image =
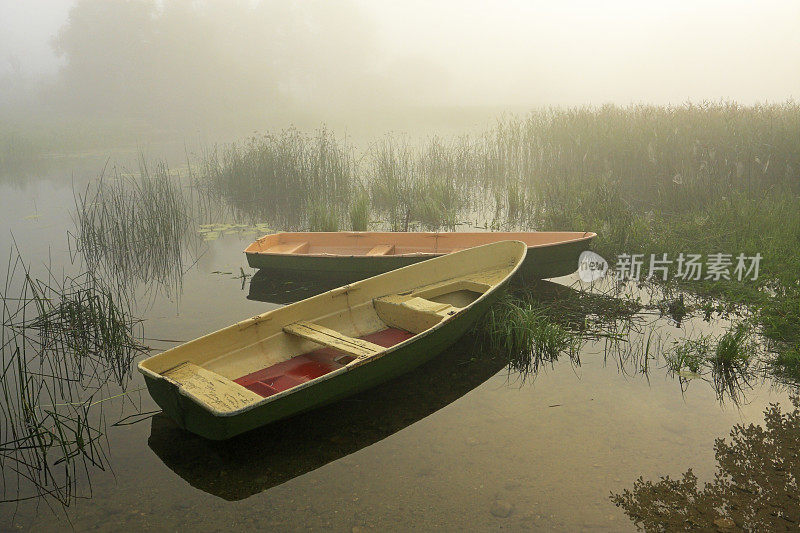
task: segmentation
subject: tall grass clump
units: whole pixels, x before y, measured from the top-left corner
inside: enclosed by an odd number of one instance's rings
[[[745,323],[739,323],[732,327],[719,338],[713,356],[713,361],[715,365],[736,365],[745,364],[749,361],[755,350],[755,346],[750,329]]]
[[[526,195],[523,186],[516,182],[511,181],[508,185],[506,191],[507,191],[506,208],[508,222],[513,223],[519,220],[519,218],[523,215],[526,204]]]
[[[414,188],[416,193],[411,212],[412,219],[418,220],[425,229],[437,230],[442,229],[453,230],[469,204],[470,192],[473,171],[471,167],[470,148],[468,143],[456,141],[448,144],[437,138],[432,138],[421,150],[417,158],[417,182]]]
[[[104,399],[125,390],[134,358],[147,350],[142,344],[141,332],[137,333],[138,320],[130,316],[125,300],[91,274],[55,280],[51,273],[45,281],[35,278],[17,253],[9,256],[5,283],[0,294],[2,325],[0,332],[0,464],[3,475],[1,504],[37,498],[67,506],[76,498],[82,497],[81,486],[91,486],[90,474],[94,470],[107,467],[107,442],[104,437],[106,425],[103,411]]]
[[[388,137],[371,149],[370,156],[371,193],[375,209],[386,217],[393,230],[408,231],[413,223],[427,230],[454,229],[470,204],[475,171],[473,165],[470,145],[465,139],[447,143],[435,137],[419,146],[414,146],[402,139],[397,140]]]
[[[752,325],[746,321],[731,325],[722,335],[717,336],[707,335],[681,340],[664,353],[667,369],[674,374],[680,374],[682,379],[691,377],[681,373],[688,371],[697,377],[701,377],[712,385],[720,401],[728,398],[738,405],[742,399],[743,389],[749,388],[756,373],[755,364],[759,347],[755,339]]]
[[[191,235],[192,224],[191,203],[177,179],[172,176],[165,164],[159,163],[151,170],[142,158],[138,175],[132,176],[114,169],[111,177],[103,174],[95,184],[89,184],[83,193],[76,194],[76,244],[91,271],[104,273],[122,280],[157,281],[166,289],[178,289],[183,271],[183,253]]]
[[[315,200],[309,204],[307,209],[308,213],[308,230],[315,232],[335,232],[339,230],[339,216],[336,207],[329,204],[322,200]]]
[[[210,151],[203,158],[203,184],[213,193],[221,196],[243,213],[254,219],[263,220],[279,226],[300,227],[305,219],[304,213],[316,199],[322,199],[340,211],[349,204],[352,184],[356,178],[355,160],[350,146],[337,140],[329,130],[322,128],[310,136],[293,129],[285,130],[279,133],[253,137],[243,144],[233,144]]]
[[[566,355],[573,361],[577,361],[580,337],[556,323],[549,317],[545,306],[532,301],[518,299],[506,293],[489,311],[483,323],[481,333],[486,347],[493,352],[505,355],[508,359],[509,370],[519,373],[523,378],[538,373],[541,366],[547,363],[554,364],[562,355]]]
[[[414,156],[410,145],[402,139],[398,140],[387,137],[373,146],[370,153],[370,160],[369,183],[371,196],[374,208],[385,217],[392,231],[408,231],[412,207],[415,201],[414,183],[416,179],[416,171],[414,165]]]
[[[683,371],[688,371],[697,374],[712,352],[712,345],[710,336],[701,336],[698,338],[686,339],[678,343],[664,354],[668,369],[672,372],[676,374]]]
[[[782,350],[769,362],[773,370],[779,376],[788,378],[796,381],[800,381],[800,348],[794,346],[788,349]]]
[[[731,326],[719,339],[710,360],[712,372],[713,384],[719,398],[726,394],[736,403],[740,402],[742,388],[750,386],[751,376],[749,370],[755,354],[757,346],[752,334],[752,327],[746,323],[742,322]]]
[[[370,212],[370,198],[367,190],[362,189],[356,194],[355,194],[351,204],[349,213],[350,217],[350,226],[353,231],[368,231]]]

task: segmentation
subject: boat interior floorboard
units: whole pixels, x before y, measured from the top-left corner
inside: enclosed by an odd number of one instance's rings
[[[236,383],[263,397],[268,397],[326,374],[344,366],[355,358],[333,348],[325,347],[300,355],[233,380]],[[413,337],[413,333],[397,328],[388,328],[357,338],[387,348]]]

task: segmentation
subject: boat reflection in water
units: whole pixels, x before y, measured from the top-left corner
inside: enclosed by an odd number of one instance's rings
[[[227,500],[241,500],[314,470],[381,440],[422,419],[462,397],[503,369],[507,361],[500,357],[487,354],[476,355],[472,347],[474,340],[468,335],[451,348],[415,370],[389,382],[344,400],[257,429],[226,441],[211,441],[182,430],[162,413],[152,418],[149,446],[167,466],[193,486],[201,490]]]
[[[299,301],[358,280],[358,276],[349,276],[342,274],[332,275],[328,273],[313,273],[305,272],[301,273],[290,271],[266,269],[260,269],[253,276],[250,281],[247,299],[257,301],[280,304],[287,304]]]
[[[302,300],[362,279],[363,276],[340,273],[316,272],[299,272],[287,270],[267,269],[260,269],[251,278],[249,284],[248,300],[279,304],[284,305]],[[560,297],[560,292],[566,291],[574,294],[574,289],[543,280],[529,281],[527,282],[516,275],[510,282],[510,287],[517,289],[521,288],[536,291],[538,297],[546,300]]]

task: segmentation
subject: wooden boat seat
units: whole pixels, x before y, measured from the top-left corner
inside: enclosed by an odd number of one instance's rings
[[[265,250],[265,253],[294,254],[299,254],[306,253],[309,248],[309,243],[306,241],[302,242],[292,242],[275,245]]]
[[[165,378],[174,383],[181,389],[201,402],[221,412],[230,412],[235,411],[261,400],[261,396],[234,382],[216,373],[203,368],[190,362],[184,362],[162,373]]]
[[[491,289],[492,285],[483,282],[479,280],[469,279],[454,280],[456,281],[451,280],[444,282],[423,287],[413,291],[413,295],[431,299],[447,293],[464,290],[482,294]]]
[[[330,329],[311,322],[301,321],[282,327],[285,333],[294,335],[343,352],[358,358],[364,358],[378,353],[386,349],[381,346],[368,341],[347,336]]]
[[[368,251],[366,255],[369,256],[392,255],[395,253],[395,245],[385,244],[377,245]]]
[[[373,304],[377,313],[383,322],[392,327],[400,328],[415,333],[419,333],[437,324],[447,317],[455,314],[463,308],[461,303],[454,304],[445,302],[433,301],[438,298],[447,299],[448,295],[455,293],[472,293],[475,299],[490,290],[493,285],[487,281],[493,279],[494,270],[490,270],[425,286],[403,293],[389,295],[374,299]],[[471,298],[467,297],[463,304],[467,306]]]
[[[419,297],[414,297],[402,303],[403,306],[413,311],[429,313],[439,314],[445,310],[452,307],[452,305],[443,303],[439,303]]]
[[[435,325],[448,316],[455,314],[460,309],[449,304],[436,302],[419,297],[414,297],[403,299],[399,299],[395,296],[374,299],[373,303],[376,311],[379,316],[387,325],[415,333],[419,333]]]

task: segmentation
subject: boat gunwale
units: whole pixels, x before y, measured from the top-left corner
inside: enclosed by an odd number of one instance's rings
[[[415,252],[386,255],[378,255],[323,253],[292,253],[261,251],[249,250],[255,245],[267,237],[294,234],[292,235],[309,234],[324,236],[333,235],[360,236],[365,235],[388,235],[396,233],[406,235],[417,235],[429,237],[437,237],[443,235],[489,235],[497,232],[364,232],[279,232],[266,234],[249,244],[243,251],[247,255],[278,257],[341,258],[358,258],[384,260],[395,258],[414,258],[423,257],[434,258],[456,252]],[[498,232],[510,238],[496,241],[495,242],[515,241],[523,243],[529,249],[539,249],[558,246],[591,240],[597,237],[597,233],[588,231],[583,232],[577,231],[541,231],[543,232]],[[566,233],[583,234],[579,237],[552,242],[530,245],[518,239],[513,238],[512,235],[522,235],[530,233]],[[474,246],[476,247],[494,243],[485,243]]]
[[[524,242],[511,240],[489,243],[444,255],[448,256],[487,246],[492,246],[501,242],[515,242],[525,246],[524,253],[516,260],[516,264],[496,283],[488,290],[453,315],[445,317],[435,325],[399,343],[366,358],[354,360],[350,363],[316,378],[287,389],[235,410],[221,411],[200,400],[165,376],[143,366],[145,362],[166,352],[145,358],[137,364],[138,371],[154,380],[167,381],[178,393],[187,398],[215,417],[224,418],[237,416],[256,408],[259,408],[299,391],[378,360],[412,342],[426,337],[463,314],[483,300],[514,276],[524,262],[527,254],[527,246]],[[254,323],[285,307],[280,307],[261,314],[245,319],[197,338],[190,342],[195,342],[208,337],[219,334],[229,329],[246,327],[246,323]],[[371,278],[362,280],[335,288],[307,299],[320,298],[336,291],[346,292],[356,285]],[[413,264],[378,275],[392,274],[419,265]],[[436,281],[436,284],[465,277],[465,276],[457,276]]]

